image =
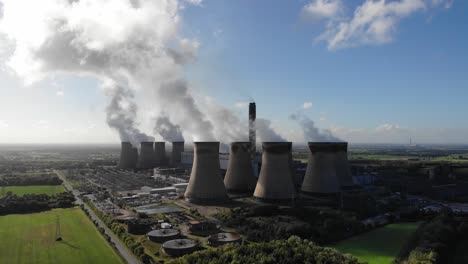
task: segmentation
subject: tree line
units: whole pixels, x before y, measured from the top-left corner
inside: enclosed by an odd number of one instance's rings
[[[0,198],[0,215],[13,214],[17,214],[30,213],[44,211],[49,210],[55,208],[68,208],[74,206],[75,198],[72,193],[66,192],[60,193],[55,195],[37,194],[26,194],[22,196],[17,196],[11,192],[7,192],[5,197]]]
[[[54,174],[24,175],[18,176],[20,175],[13,175],[7,174],[9,175],[0,175],[0,186],[19,186],[42,185],[61,185],[62,181],[59,177]]]

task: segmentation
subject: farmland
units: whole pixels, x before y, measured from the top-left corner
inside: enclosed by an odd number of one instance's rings
[[[405,242],[418,227],[418,223],[401,223],[397,224],[392,224],[382,227],[361,235],[350,238],[335,245],[333,247],[344,253],[349,253],[356,257],[361,261],[367,262],[370,264],[390,264],[392,262],[399,252],[401,247]]]
[[[69,264],[78,263],[123,263],[120,258],[113,250],[96,229],[91,222],[79,208],[71,208],[67,209],[56,209],[44,212],[25,215],[8,215],[0,217],[0,236],[9,239],[0,239],[0,263],[20,264],[21,263],[35,263],[39,264],[46,263],[65,263]],[[56,236],[57,218],[59,219],[62,241],[56,241]]]

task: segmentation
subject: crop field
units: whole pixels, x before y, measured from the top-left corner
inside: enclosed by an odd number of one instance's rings
[[[361,261],[371,264],[391,264],[405,242],[418,227],[419,223],[401,223],[397,224],[391,224],[343,241],[333,246],[331,246],[344,253],[349,253],[356,257]]]
[[[66,191],[63,186],[59,185],[40,185],[36,186],[8,186],[0,187],[0,197],[1,197],[5,196],[7,192],[11,191],[12,193],[17,195],[20,196],[27,194],[42,194],[53,195],[64,192]]]
[[[19,264],[25,263],[48,264],[54,264],[65,263],[69,264],[80,263],[124,263],[97,230],[80,208],[70,208],[68,209],[56,209],[45,212],[23,215],[12,215],[0,216],[0,253],[0,263]],[[59,217],[62,241],[56,241],[56,235],[57,217]]]

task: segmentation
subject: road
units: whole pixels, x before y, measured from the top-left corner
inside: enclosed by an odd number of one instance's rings
[[[55,173],[61,178],[66,189],[72,191],[76,199],[76,204],[80,205],[84,205],[85,208],[88,212],[92,220],[97,221],[99,227],[102,227],[115,245],[115,247],[128,264],[139,264],[141,263],[128,249],[121,241],[101,220],[91,209],[87,204],[83,202],[79,195],[80,193],[72,188],[72,187],[66,180],[63,174],[59,171],[54,170]]]

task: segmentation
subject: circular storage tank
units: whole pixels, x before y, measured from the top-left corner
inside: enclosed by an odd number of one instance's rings
[[[241,241],[241,237],[238,233],[224,232],[223,233],[219,233],[211,235],[208,239],[209,243],[212,245],[216,246],[220,246],[225,244],[239,242]]]
[[[180,232],[178,230],[174,229],[155,229],[157,230],[153,230],[148,233],[147,236],[152,242],[161,243],[166,242],[166,241],[175,239],[179,236]]]
[[[162,245],[164,252],[169,255],[174,257],[181,256],[186,254],[190,254],[198,249],[198,245],[196,241],[191,239],[177,239],[173,240],[170,240],[166,242]]]

